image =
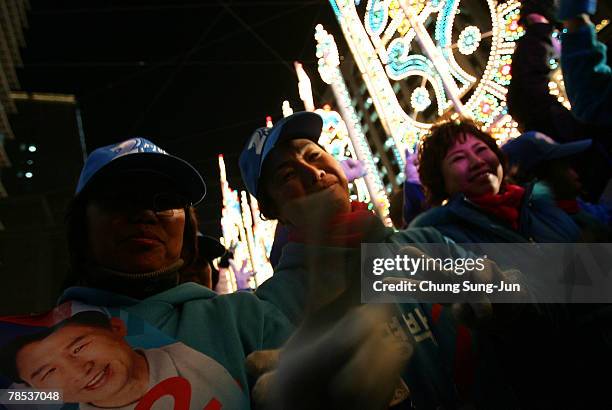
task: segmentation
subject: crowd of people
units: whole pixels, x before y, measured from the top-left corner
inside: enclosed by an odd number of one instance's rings
[[[86,160],[66,220],[71,259],[71,282],[57,304],[79,310],[40,331],[1,342],[0,375],[32,388],[62,390],[66,402],[79,403],[81,408],[160,409],[350,409],[557,408],[608,407],[612,405],[601,373],[612,363],[610,306],[510,305],[460,303],[449,305],[421,302],[370,305],[361,303],[361,244],[370,243],[397,244],[409,252],[430,253],[435,244],[451,257],[471,253],[459,244],[612,242],[612,209],[605,190],[611,175],[609,134],[612,130],[612,73],[588,16],[596,11],[594,0],[562,1],[558,9],[552,1],[524,1],[521,21],[527,33],[517,45],[507,105],[524,134],[503,146],[469,119],[457,118],[436,124],[415,153],[406,153],[406,183],[392,201],[393,228],[387,226],[366,204],[349,199],[349,181],[364,174],[357,164],[341,164],[318,143],[323,123],[317,113],[299,112],[280,120],[271,128],[259,128],[249,137],[238,161],[245,187],[258,201],[263,217],[280,222],[272,258],[275,274],[254,291],[216,294],[212,260],[220,257],[226,266],[232,258],[219,243],[199,232],[195,209],[206,193],[205,181],[193,166],[141,137],[95,149]],[[564,27],[559,50],[571,111],[548,94],[549,56],[554,50],[554,26]],[[528,272],[534,255],[502,252],[492,256],[485,272],[494,278],[509,278],[509,270]],[[150,325],[167,344],[153,345],[146,337]],[[174,394],[174,404],[156,398]],[[166,380],[173,380],[172,389],[163,387]]]

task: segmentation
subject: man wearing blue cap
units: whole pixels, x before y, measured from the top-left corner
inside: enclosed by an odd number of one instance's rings
[[[580,177],[572,165],[578,155],[586,151],[592,145],[592,140],[584,140],[567,143],[558,143],[548,136],[541,133],[532,131],[524,134],[508,142],[502,147],[502,151],[506,154],[510,168],[514,170],[516,179],[522,183],[528,183],[535,179],[543,182],[550,188],[558,206],[566,212],[582,230],[582,239],[586,242],[609,242],[611,238],[610,233],[610,224],[612,220],[612,210],[603,205],[596,205],[588,203],[580,199],[582,188]]]

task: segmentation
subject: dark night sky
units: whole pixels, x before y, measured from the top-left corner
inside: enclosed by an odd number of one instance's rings
[[[31,0],[27,46],[22,52],[24,66],[18,73],[23,91],[52,92],[75,94],[80,104],[88,150],[136,135],[150,138],[168,151],[189,161],[203,173],[210,191],[200,208],[204,230],[218,234],[220,195],[217,153],[225,154],[230,185],[236,188],[242,187],[236,162],[243,144],[254,128],[264,125],[266,115],[281,117],[281,102],[287,98],[296,110],[303,109],[297,90],[297,81],[293,68],[293,60],[303,61],[316,89],[324,88],[316,70],[314,25],[321,22],[332,34],[340,31],[329,3],[324,1],[242,0],[230,1],[144,0],[103,1],[99,0],[65,1]]]

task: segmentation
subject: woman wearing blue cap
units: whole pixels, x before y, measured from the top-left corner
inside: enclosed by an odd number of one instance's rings
[[[193,206],[200,202],[205,193],[205,184],[198,172],[185,161],[167,154],[149,141],[141,138],[135,138],[118,144],[97,149],[89,156],[81,173],[75,196],[67,216],[68,233],[73,269],[79,283],[141,298],[178,284],[178,272],[193,262],[197,253],[196,239],[197,223]]]
[[[189,163],[167,153],[146,139],[134,138],[124,142],[100,148],[92,152],[84,165],[67,219],[74,274],[80,286],[67,289],[59,302],[72,301],[114,309],[143,319],[171,338],[182,342],[208,356],[223,366],[239,387],[237,395],[219,404],[224,408],[248,408],[249,386],[244,360],[251,351],[278,347],[295,328],[279,306],[295,305],[301,297],[279,299],[277,291],[260,292],[256,295],[249,292],[220,296],[209,289],[194,283],[181,283],[181,272],[189,268],[198,253],[197,226],[193,208],[205,196],[205,185],[199,173]],[[278,284],[277,289],[302,293],[301,277],[287,278],[288,285]],[[207,403],[192,403],[191,408],[203,409]],[[298,311],[300,307],[290,306],[293,310]]]

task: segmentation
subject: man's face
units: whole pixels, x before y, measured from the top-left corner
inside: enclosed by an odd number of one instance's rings
[[[503,178],[503,169],[499,160],[495,153],[482,141],[470,134],[457,139],[455,144],[449,149],[442,163],[442,172],[444,179],[446,192],[451,196],[460,192],[464,194],[469,198],[477,197],[486,194],[498,194]]]
[[[302,201],[315,194],[321,194],[316,196],[324,199],[326,203],[319,203],[318,207],[324,207],[335,213],[340,212],[349,212],[350,205],[347,179],[339,163],[327,152],[309,139],[292,139],[274,148],[266,159],[262,174],[263,186],[273,203],[277,219],[284,223],[299,227],[306,219],[296,210],[309,211],[296,205]]]
[[[33,387],[41,389],[58,389],[62,391],[64,401],[72,403],[92,403],[102,406],[106,403],[121,403],[121,399],[130,400],[126,397],[133,393],[133,383],[142,378],[142,374],[135,374],[143,366],[137,366],[138,361],[146,360],[133,350],[124,340],[125,326],[119,318],[111,319],[112,328],[110,329],[79,324],[67,324],[45,338],[26,345],[18,353],[16,359],[17,369],[21,378]],[[148,380],[148,371],[145,378]]]
[[[176,262],[181,256],[186,215],[184,209],[186,201],[177,194],[169,182],[159,181],[143,181],[133,184],[118,183],[119,188],[115,188],[112,184],[102,187],[89,202],[86,209],[86,216],[90,257],[95,264],[126,273],[142,273],[162,269]],[[172,208],[156,212],[153,208],[156,203],[163,208]]]

